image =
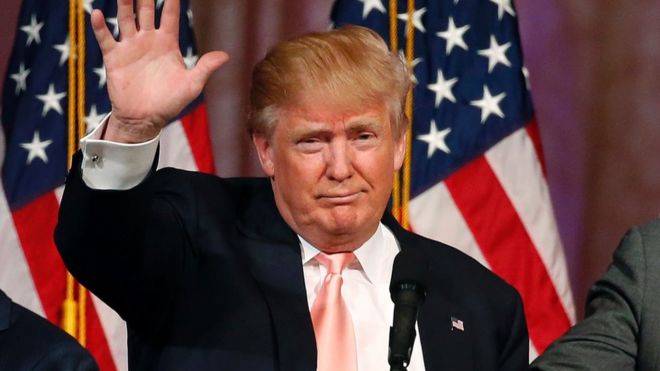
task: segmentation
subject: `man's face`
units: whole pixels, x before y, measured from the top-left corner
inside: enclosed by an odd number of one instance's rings
[[[395,138],[387,111],[382,107],[341,114],[334,113],[332,108],[319,104],[293,110],[283,110],[274,130],[270,137],[256,135],[253,139],[264,171],[271,178],[277,207],[285,220],[298,234],[318,248],[327,252],[350,251],[360,246],[374,233],[386,206],[392,188],[394,172],[402,165],[405,137]]]

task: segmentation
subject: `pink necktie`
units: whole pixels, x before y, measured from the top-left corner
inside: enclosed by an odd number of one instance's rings
[[[344,253],[328,254],[320,253],[314,258],[325,266],[328,272],[312,307],[311,313],[316,339],[318,356],[317,361],[317,371],[357,371],[357,358],[354,332],[351,318],[346,304],[341,295],[342,278],[341,273],[355,258],[354,253]]]

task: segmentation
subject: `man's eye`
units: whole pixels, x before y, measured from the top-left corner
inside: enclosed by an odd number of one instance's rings
[[[360,133],[357,137],[357,139],[362,141],[367,140],[369,140],[375,138],[375,136],[373,133],[365,132],[364,133]]]
[[[309,153],[314,152],[321,150],[323,146],[323,142],[320,138],[316,137],[312,137],[308,138],[304,138],[300,140],[295,145],[303,152]]]

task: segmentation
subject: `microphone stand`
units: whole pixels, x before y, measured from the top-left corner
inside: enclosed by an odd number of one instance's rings
[[[390,371],[406,371],[410,361],[413,346],[416,335],[415,325],[420,305],[425,301],[426,293],[425,284],[428,268],[426,259],[421,251],[405,250],[396,255],[394,262],[392,278],[390,286],[391,299],[394,303],[394,310],[393,323],[390,329],[389,340],[388,362],[390,366]]]

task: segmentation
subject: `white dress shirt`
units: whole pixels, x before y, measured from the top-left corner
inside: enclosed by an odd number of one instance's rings
[[[389,330],[392,323],[394,305],[390,298],[389,288],[392,272],[392,265],[399,248],[393,233],[381,223],[373,236],[354,252],[357,259],[343,271],[342,295],[348,307],[354,326],[356,341],[359,371],[390,370],[387,360],[388,352]],[[314,258],[320,251],[299,236],[301,242],[303,269],[308,302],[310,310],[327,272],[326,268]],[[408,371],[424,371],[422,352],[418,336],[415,341]]]
[[[125,190],[135,187],[146,178],[151,168],[158,146],[160,135],[147,142],[134,144],[119,143],[100,139],[108,120],[108,114],[97,127],[89,134],[80,140],[80,144],[83,156],[81,167],[83,180],[89,188],[107,190]]]
[[[389,370],[387,359],[388,351],[389,329],[392,323],[394,305],[390,298],[389,287],[393,262],[399,248],[393,233],[381,223],[373,236],[354,252],[357,259],[343,271],[342,293],[352,317],[356,339],[359,371]],[[90,188],[124,190],[132,188],[145,179],[149,172],[157,150],[159,136],[145,143],[133,144],[125,144],[112,142],[100,139],[107,121],[107,116],[94,131],[81,140],[83,159],[81,167],[83,180]],[[304,276],[309,309],[311,308],[327,271],[314,258],[320,251],[299,236]],[[424,371],[423,357],[418,335],[415,340],[411,360],[408,371]]]

